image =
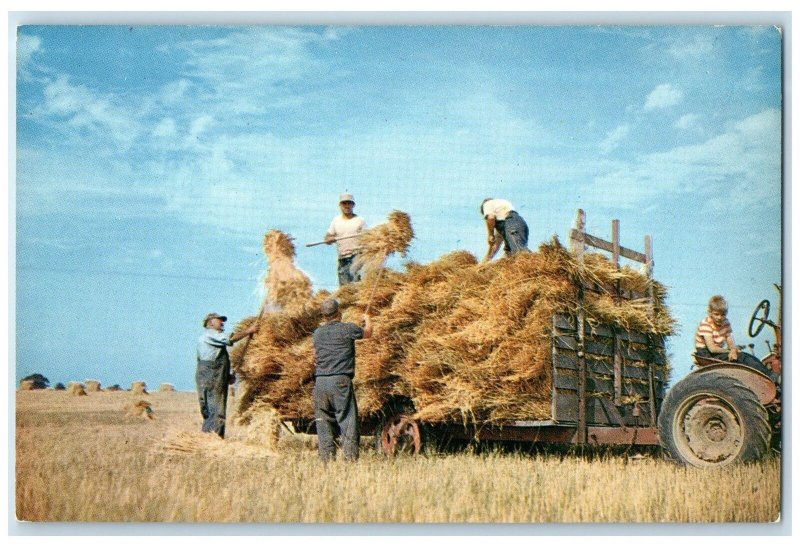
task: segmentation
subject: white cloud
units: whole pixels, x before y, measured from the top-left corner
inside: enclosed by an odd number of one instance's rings
[[[691,129],[697,127],[700,118],[699,115],[692,113],[688,113],[680,117],[673,125],[675,128],[685,130]]]
[[[609,153],[617,148],[622,140],[630,133],[630,126],[626,124],[622,124],[606,134],[606,138],[599,144],[600,151],[604,154]]]
[[[698,35],[689,40],[684,40],[676,41],[668,48],[668,52],[675,57],[680,59],[687,58],[697,58],[706,56],[712,52],[713,48],[713,41],[711,36],[707,35]]]
[[[320,66],[310,51],[311,46],[336,41],[347,29],[325,29],[320,31],[286,27],[251,27],[232,33],[223,38],[182,42],[164,48],[179,51],[185,55],[184,76],[202,83],[202,93],[194,98],[205,109],[220,113],[236,112],[241,116],[265,112],[277,101],[296,97],[296,89],[286,86],[288,82],[302,81],[310,75],[318,78]]]
[[[163,103],[168,104],[173,104],[183,100],[192,83],[185,79],[181,79],[169,83],[162,87],[160,95]]]
[[[43,112],[45,116],[54,118],[58,121],[65,118],[69,125],[79,130],[85,130],[102,140],[110,137],[120,144],[129,145],[138,135],[138,123],[135,115],[124,106],[114,104],[112,96],[103,96],[94,92],[86,86],[72,84],[67,76],[62,75],[46,84],[44,90],[45,103]]]
[[[156,125],[151,134],[155,137],[163,138],[167,138],[174,137],[177,133],[175,121],[171,118],[164,118]]]
[[[613,190],[618,206],[636,207],[679,193],[691,193],[699,200],[706,200],[710,206],[731,211],[756,211],[763,207],[770,207],[780,200],[781,168],[781,131],[780,110],[769,109],[731,124],[728,130],[697,145],[677,147],[665,152],[645,155],[632,162],[620,162],[605,174],[595,178],[596,191],[601,193]]]
[[[24,70],[27,66],[34,54],[41,51],[41,39],[37,36],[21,34],[18,34],[17,41],[17,66],[19,70]]]
[[[198,145],[200,136],[207,131],[209,127],[211,127],[214,121],[213,117],[207,114],[205,114],[196,118],[191,122],[188,134],[185,140],[185,144],[189,147]]]
[[[644,107],[645,111],[669,107],[681,102],[684,96],[683,92],[670,84],[660,84],[648,95]]]

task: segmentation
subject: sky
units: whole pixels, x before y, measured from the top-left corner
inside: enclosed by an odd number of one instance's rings
[[[229,316],[228,331],[239,319],[259,313],[266,262],[260,245],[264,232],[277,228],[295,237],[298,264],[320,290],[337,288],[335,247],[303,245],[320,240],[337,210],[338,194],[354,193],[357,211],[371,227],[384,221],[393,208],[409,213],[417,236],[406,259],[394,258],[388,264],[399,269],[407,259],[424,263],[460,248],[482,257],[487,240],[478,207],[485,196],[508,198],[528,223],[532,248],[556,235],[566,244],[578,208],[586,211],[588,233],[610,240],[612,218],[620,220],[621,245],[643,252],[645,233],[653,236],[654,277],[669,288],[668,304],[680,329],[667,343],[676,380],[689,371],[694,331],[714,293],[726,296],[737,342],[756,344],[756,355],[765,355],[770,328],[754,341],[746,334],[750,317],[761,299],[770,299],[775,319],[782,258],[782,39],[780,29],[766,26],[19,26],[16,80],[16,178],[11,186],[16,248],[15,338],[17,379],[38,371],[55,383],[94,378],[105,386],[143,380],[152,388],[167,381],[181,390],[194,390],[195,350],[203,316],[211,311]]]

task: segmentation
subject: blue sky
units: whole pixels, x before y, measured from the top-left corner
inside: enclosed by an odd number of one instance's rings
[[[338,193],[355,193],[357,210],[371,226],[384,221],[392,208],[409,212],[418,236],[408,258],[425,263],[458,248],[484,254],[485,230],[477,209],[484,196],[509,198],[530,224],[532,247],[556,234],[565,242],[578,208],[586,210],[588,232],[609,239],[611,218],[620,219],[622,244],[642,251],[644,233],[653,236],[656,278],[670,288],[669,306],[680,323],[680,334],[669,341],[676,378],[688,372],[693,333],[713,293],[727,296],[738,343],[751,342],[745,331],[751,312],[763,297],[777,303],[772,284],[781,282],[781,33],[773,27],[654,26],[226,27],[204,26],[22,26],[17,35],[16,312],[17,376],[40,371],[53,382],[98,378],[104,385],[171,382],[184,391],[193,389],[195,343],[204,313],[216,310],[234,321],[258,312],[265,261],[260,247],[263,233],[275,227],[296,237],[299,264],[318,288],[336,288],[335,249],[304,245],[320,239],[335,213]],[[764,334],[756,342],[757,354],[765,353]]]

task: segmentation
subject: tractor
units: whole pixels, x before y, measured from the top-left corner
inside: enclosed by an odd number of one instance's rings
[[[779,451],[781,444],[781,388],[762,372],[735,362],[722,361],[693,355],[695,363],[690,373],[671,388],[664,399],[658,419],[659,438],[666,455],[677,462],[699,467],[713,467],[735,462],[747,462],[759,460],[771,450]],[[766,342],[770,353],[761,361],[780,377],[782,364],[781,349],[781,313],[779,305],[777,323],[769,319],[770,301],[765,299],[758,304],[750,320],[748,334],[754,338],[760,334],[765,325],[771,326],[775,335],[775,343]],[[776,285],[779,304],[781,299],[781,287]],[[755,346],[749,344],[751,354]]]

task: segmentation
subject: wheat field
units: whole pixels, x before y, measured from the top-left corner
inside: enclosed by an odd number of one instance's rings
[[[197,434],[201,422],[194,393],[177,392],[134,396],[128,392],[98,392],[82,398],[55,391],[16,392],[16,517],[20,521],[52,522],[416,523],[678,523],[773,522],[780,520],[780,461],[776,456],[756,465],[741,465],[718,470],[702,470],[676,466],[655,455],[633,458],[629,454],[581,455],[538,451],[532,454],[496,448],[384,459],[368,447],[368,439],[363,439],[362,459],[353,464],[337,461],[325,466],[317,460],[313,436],[284,434],[273,448],[248,444],[245,431],[230,422],[228,438],[203,449],[170,450],[170,441]],[[155,419],[151,420],[125,412],[132,402],[143,398],[151,403]]]

